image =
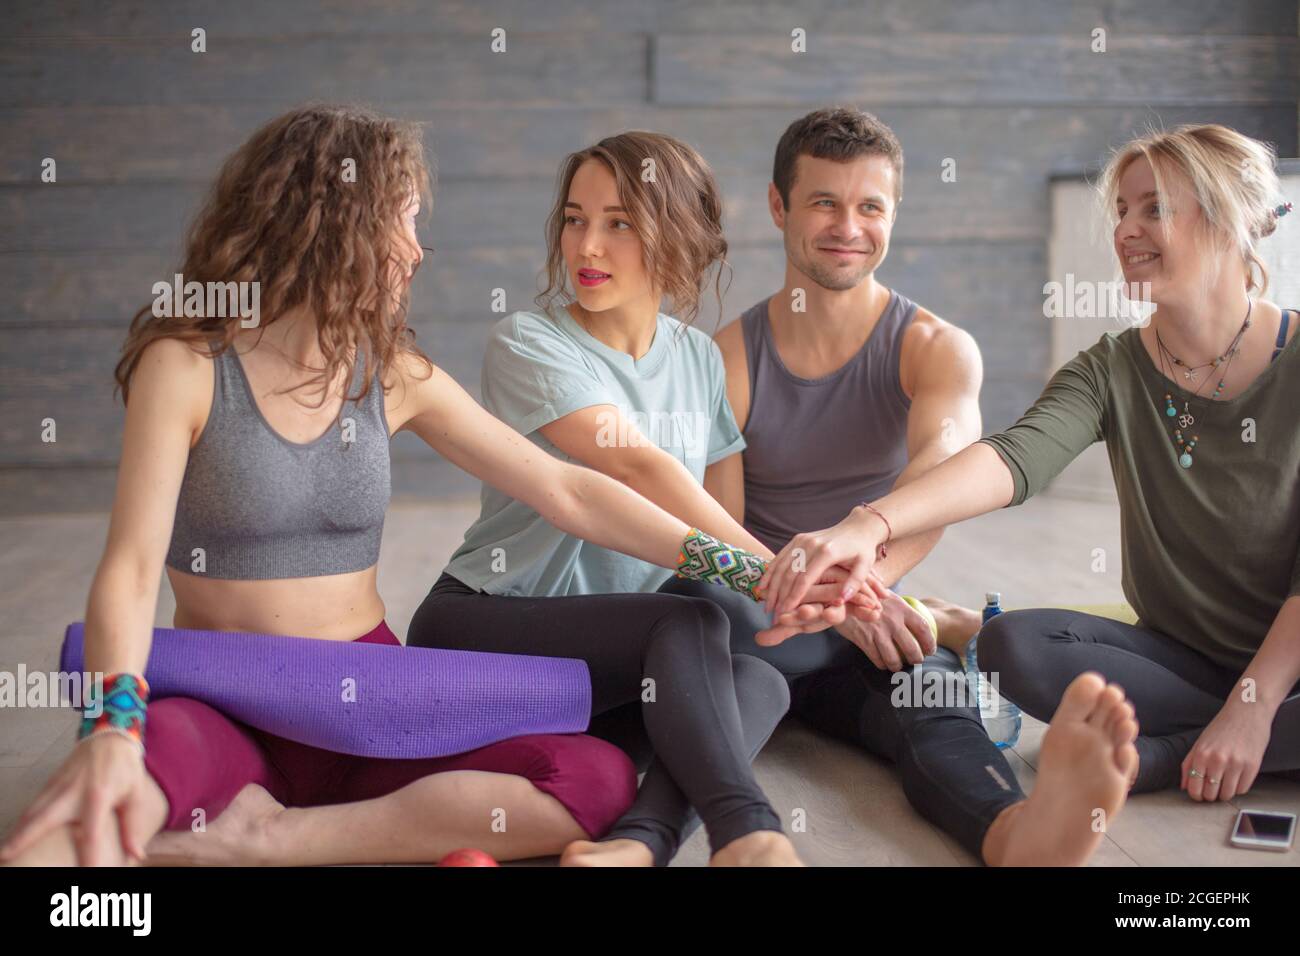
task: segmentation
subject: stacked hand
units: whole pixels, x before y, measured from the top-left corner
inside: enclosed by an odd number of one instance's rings
[[[773,617],[773,627],[759,633],[767,639],[759,641],[764,644],[778,644],[796,634],[816,632],[829,627],[840,626],[847,620],[859,619],[866,621],[877,621],[882,613],[882,595],[873,588],[856,591],[846,599],[843,594],[848,575],[844,568],[834,567],[827,569],[816,583],[808,588],[800,601],[790,611]],[[884,594],[891,594],[878,579],[874,580]]]
[[[845,603],[841,597],[844,582],[850,572],[836,564],[794,610],[775,615],[772,627],[758,632],[755,642],[762,646],[775,646],[797,634],[815,632],[833,626],[845,638],[860,648],[876,667],[883,670],[898,671],[904,666],[918,664],[937,649],[937,640],[928,620],[900,596],[887,588],[874,572],[868,573],[866,590],[857,592]],[[828,585],[841,588],[827,603],[813,602],[811,598],[824,594]],[[868,596],[878,602],[873,606],[867,602]]]
[[[883,598],[884,584],[872,573],[884,526],[876,519],[865,520],[854,511],[832,528],[796,535],[768,565],[759,586],[767,612],[780,616],[811,600],[823,604],[826,582],[833,579],[843,582],[838,597],[840,602],[848,601],[866,588],[876,593],[878,599]],[[810,588],[820,588],[817,598],[809,598]]]
[[[917,650],[934,649],[928,624],[920,628],[923,618],[889,590],[872,570],[878,545],[879,529],[850,515],[831,529],[796,535],[768,565],[758,587],[768,613],[773,615],[773,627],[760,632],[757,642],[771,647],[797,634],[836,626],[879,666],[891,669],[900,649],[911,663],[917,662],[911,644],[918,643]],[[914,642],[910,634],[920,635]]]
[[[920,664],[925,657],[935,652],[938,642],[929,620],[898,595],[891,591],[882,600],[882,610],[876,620],[865,620],[855,614],[849,616],[836,630],[862,651],[878,669],[896,672],[906,666]]]

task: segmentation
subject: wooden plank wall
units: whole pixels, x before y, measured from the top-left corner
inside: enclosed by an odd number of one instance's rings
[[[1050,324],[1041,316],[1049,215],[1048,176],[1092,167],[1113,147],[1148,125],[1217,120],[1274,143],[1283,157],[1297,154],[1297,3],[1293,0],[1225,4],[1211,0],[915,0],[768,2],[702,0],[347,2],[25,0],[7,5],[0,51],[0,427],[0,510],[17,512],[105,506],[120,442],[121,406],[110,401],[111,372],[129,315],[151,300],[150,286],[173,273],[184,228],[221,159],[259,123],[308,99],[350,100],[423,122],[440,171],[434,211],[425,235],[439,250],[418,278],[412,320],[423,347],[474,393],[494,288],[506,289],[508,309],[529,307],[542,259],[541,232],[558,164],[566,152],[624,128],[653,128],[684,137],[713,164],[725,191],[734,278],[722,311],[707,309],[700,324],[711,331],[775,288],[783,269],[780,237],[766,216],[765,193],[775,143],[787,123],[820,104],[853,103],[876,112],[898,132],[907,154],[906,195],[882,279],[975,334],[985,354],[985,428],[1007,425],[1036,395],[1048,372]],[[400,436],[395,492],[435,496],[477,489],[416,441]],[[44,157],[58,161],[58,183],[39,181]],[[207,52],[191,53],[190,30],[205,29]],[[41,420],[58,422],[58,441],[41,442]],[[791,30],[806,30],[807,52],[791,52]],[[495,28],[506,30],[506,53],[489,50]],[[1106,29],[1106,53],[1089,49],[1096,27]],[[941,163],[956,159],[957,181],[941,182]]]

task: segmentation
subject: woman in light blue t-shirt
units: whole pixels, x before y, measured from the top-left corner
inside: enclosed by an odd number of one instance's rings
[[[691,327],[709,270],[720,267],[726,251],[718,192],[708,165],[689,146],[662,134],[629,131],[567,157],[548,227],[548,287],[538,298],[539,312],[516,312],[495,325],[487,345],[482,386],[484,406],[547,453],[611,475],[692,526],[770,558],[771,552],[742,528],[712,494],[727,469],[740,469],[744,443],[727,401],[723,360],[711,337]],[[692,805],[704,820],[715,862],[799,863],[777,817],[727,736],[727,725],[741,728],[744,754],[751,762],[789,706],[787,683],[776,669],[753,656],[730,657],[728,622],[714,603],[701,598],[656,592],[670,572],[561,532],[534,509],[484,484],[481,513],[411,622],[407,640],[411,645],[561,656],[586,660],[591,672],[595,716],[637,703],[654,753],[634,806],[601,841],[571,844],[561,862],[578,865],[665,865],[695,823]],[[684,323],[658,311],[665,297],[688,320]],[[792,614],[781,621],[792,633],[826,623],[798,624]],[[692,725],[689,733],[671,733],[668,715]],[[730,663],[701,681],[710,660],[720,657]]]

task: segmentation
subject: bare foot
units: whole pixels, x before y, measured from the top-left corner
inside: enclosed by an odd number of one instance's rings
[[[774,831],[761,830],[752,832],[729,843],[712,855],[709,866],[781,866],[800,867],[805,865],[798,857],[793,845],[785,834]]]
[[[936,620],[938,627],[938,644],[954,651],[961,655],[971,639],[981,626],[982,620],[980,612],[934,597],[927,597],[920,600],[930,609]]]
[[[631,839],[615,839],[599,842],[580,840],[568,844],[561,855],[560,866],[597,867],[639,866],[646,867],[653,866],[654,862],[650,848],[640,841]]]
[[[1133,742],[1138,732],[1133,709],[1117,685],[1108,685],[1097,673],[1084,673],[1069,685],[1043,739],[1035,787],[1028,799],[1003,810],[986,835],[982,851],[989,865],[1076,866],[1086,863],[1124,802],[1137,757]]]
[[[266,789],[256,784],[247,784],[236,796],[223,812],[203,830],[160,831],[146,846],[146,865],[206,865],[217,866],[274,864],[268,838],[271,824],[285,809]]]

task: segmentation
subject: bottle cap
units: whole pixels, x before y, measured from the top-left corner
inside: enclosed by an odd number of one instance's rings
[[[991,592],[986,592],[986,604],[1000,604],[1000,592]]]

